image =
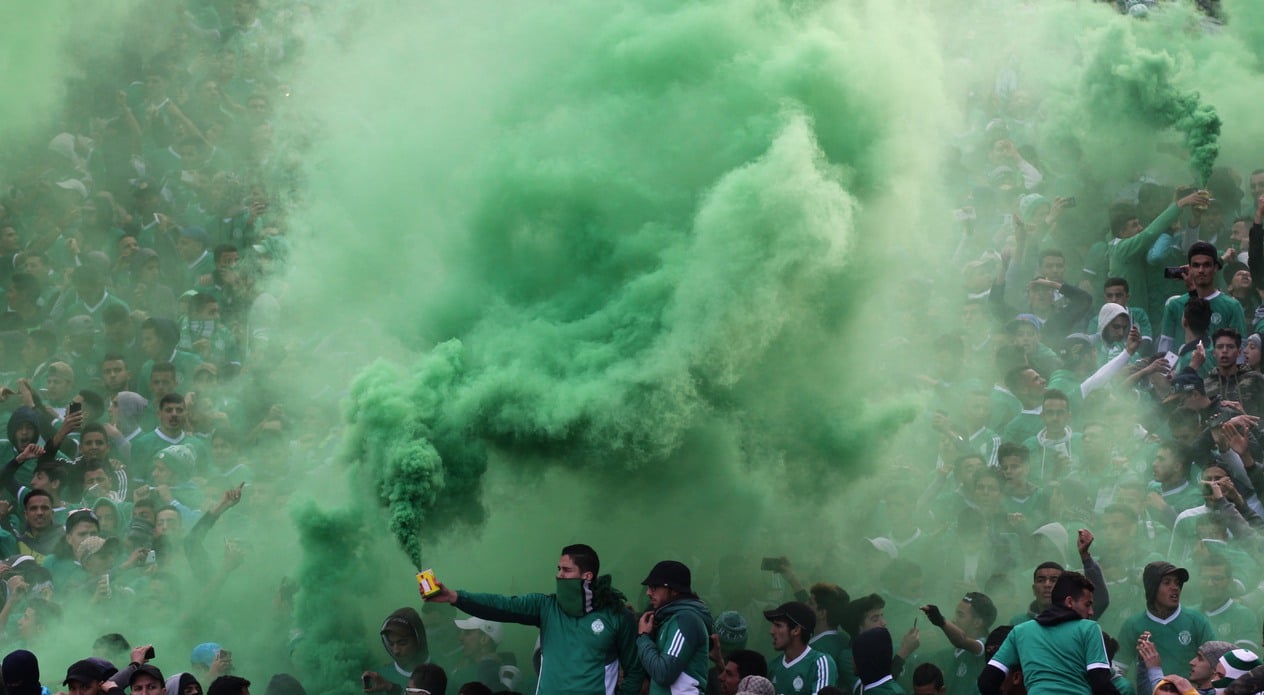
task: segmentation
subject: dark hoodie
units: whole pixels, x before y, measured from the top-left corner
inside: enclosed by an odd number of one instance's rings
[[[644,635],[637,638],[636,645],[639,658],[651,682],[650,695],[658,695],[683,691],[689,692],[706,683],[709,670],[710,637],[714,632],[714,621],[707,607],[696,595],[685,594],[661,606],[654,613],[655,631],[652,636]]]
[[[1034,620],[1041,625],[1045,627],[1051,627],[1056,625],[1074,620],[1082,619],[1078,612],[1068,607],[1053,605],[1036,616]]]
[[[852,644],[852,652],[856,667],[857,676],[863,685],[873,684],[891,674],[891,665],[894,653],[892,640],[889,631],[885,628],[877,627],[858,634]]]
[[[1147,607],[1152,607],[1155,603],[1156,595],[1163,578],[1170,574],[1176,574],[1183,584],[1188,581],[1189,575],[1187,571],[1169,562],[1161,561],[1155,561],[1146,565],[1143,571],[1143,585],[1145,593]]]
[[[392,661],[379,670],[380,675],[388,681],[401,687],[406,687],[413,668],[429,661],[428,645],[425,628],[421,618],[417,611],[409,606],[397,610],[390,614],[383,623],[380,633],[383,645]],[[415,651],[406,664],[394,660],[386,633],[388,629],[394,628],[412,636],[416,646]]]
[[[41,417],[35,409],[27,406],[21,406],[12,413],[7,424],[6,431],[11,451],[8,462],[0,471],[0,486],[7,490],[16,497],[22,485],[28,485],[39,462],[56,460],[59,448],[52,446],[53,435],[50,420]],[[36,442],[44,441],[45,454],[36,459],[31,459],[21,464],[17,463],[16,456],[20,451],[17,444],[17,431],[22,424],[30,424],[36,428]],[[66,441],[62,445],[68,445],[72,442]]]
[[[5,451],[9,458],[9,466],[0,475],[0,480],[8,491],[16,496],[20,485],[29,484],[37,463],[37,459],[32,459],[21,465],[17,465],[15,459],[20,450],[17,438],[18,429],[24,424],[29,424],[35,428],[36,434],[35,442],[39,441],[42,432],[40,419],[36,411],[28,406],[21,406],[12,413],[7,424],[6,431],[11,451]]]

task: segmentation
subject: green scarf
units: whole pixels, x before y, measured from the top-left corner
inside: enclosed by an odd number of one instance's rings
[[[609,575],[603,575],[593,580],[575,578],[571,579],[557,578],[556,583],[556,598],[563,612],[572,617],[579,618],[595,610],[611,605],[620,606],[626,604],[626,599],[618,590],[614,589]]]

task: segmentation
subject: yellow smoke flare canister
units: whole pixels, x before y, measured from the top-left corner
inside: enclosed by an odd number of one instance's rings
[[[440,587],[433,569],[427,569],[417,573],[416,578],[421,594],[423,598],[428,598],[440,592]]]

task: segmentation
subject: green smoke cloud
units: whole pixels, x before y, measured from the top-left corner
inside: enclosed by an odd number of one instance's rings
[[[417,224],[412,243],[441,253],[443,280],[393,320],[432,336],[458,336],[431,349],[408,374],[382,363],[360,376],[350,394],[348,452],[373,475],[379,499],[390,511],[391,527],[415,565],[423,564],[418,536],[477,518],[479,481],[486,464],[480,441],[615,480],[669,465],[692,433],[717,421],[727,423],[742,450],[800,454],[798,477],[861,459],[875,425],[905,417],[904,412],[864,412],[845,394],[844,361],[829,354],[847,332],[849,309],[863,299],[849,274],[851,254],[872,243],[857,236],[861,199],[900,159],[886,141],[898,135],[873,112],[895,107],[847,79],[856,70],[841,16],[822,11],[790,11],[775,3],[669,5],[649,3],[638,14],[579,5],[591,23],[544,28],[548,13],[528,17],[537,42],[579,41],[585,60],[547,61],[512,84],[488,117],[498,124],[458,161],[429,161],[426,169],[457,169],[462,189],[440,183],[416,194],[449,211],[444,225]]]
[[[1158,129],[1174,129],[1182,134],[1196,180],[1202,185],[1209,178],[1219,152],[1220,118],[1212,106],[1201,102],[1198,93],[1182,90],[1173,83],[1177,64],[1170,54],[1141,47],[1125,25],[1116,25],[1102,33],[1092,54],[1088,57],[1081,84],[1085,105],[1093,119],[1122,119]]]

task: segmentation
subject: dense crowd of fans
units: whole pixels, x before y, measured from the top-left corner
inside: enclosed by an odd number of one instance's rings
[[[837,692],[991,695],[996,692],[1253,693],[1264,689],[1260,662],[1264,527],[1264,376],[1260,371],[1264,309],[1264,172],[1217,168],[1206,182],[1089,181],[1071,158],[1033,148],[1042,117],[1039,99],[1004,69],[970,106],[975,121],[950,158],[960,234],[952,254],[963,288],[952,308],[956,330],[942,335],[917,381],[938,404],[901,448],[904,475],[879,496],[878,512],[850,533],[841,564],[827,550],[800,567],[784,557],[726,556],[698,587],[682,562],[661,561],[645,576],[646,611],[635,613],[586,545],[562,549],[555,593],[509,597],[441,588],[422,605],[392,611],[379,630],[388,663],[347,674],[346,690],[473,695],[504,691],[810,695]],[[337,430],[316,408],[297,418],[269,378],[288,357],[278,337],[285,297],[279,280],[289,257],[283,186],[297,186],[298,173],[272,147],[276,105],[289,95],[286,76],[301,48],[291,28],[310,8],[299,2],[190,0],[154,9],[174,30],[73,83],[59,127],[5,170],[0,212],[0,407],[8,418],[0,480],[0,624],[8,644],[2,682],[15,695],[32,695],[59,681],[73,695],[127,688],[141,695],[240,695],[251,683],[234,672],[231,650],[183,633],[170,644],[133,644],[117,631],[96,636],[90,654],[55,672],[37,656],[85,616],[143,609],[176,623],[207,609],[244,559],[249,539],[227,538],[222,556],[206,549],[207,534],[247,496],[266,508],[296,463],[336,438]],[[530,658],[504,646],[506,622],[538,627],[540,640]],[[287,663],[268,672],[268,693],[304,692]],[[296,588],[283,583],[277,602],[284,613]]]

